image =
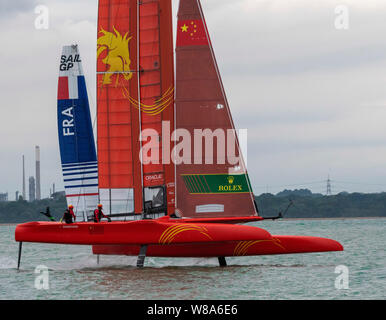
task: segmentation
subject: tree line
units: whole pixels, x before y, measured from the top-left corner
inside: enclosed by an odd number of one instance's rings
[[[314,194],[310,192],[297,192],[300,190],[296,190],[292,192],[283,192],[276,195],[267,193],[255,197],[259,210],[260,216],[274,216],[286,209],[290,201],[294,203],[287,211],[284,218],[321,218],[366,217],[386,217],[386,193],[350,193],[344,192],[334,195],[327,196],[319,194]]]

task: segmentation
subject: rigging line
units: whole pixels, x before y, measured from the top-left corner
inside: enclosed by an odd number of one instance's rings
[[[139,111],[139,133],[140,149],[141,177],[142,199],[142,211],[146,210],[145,209],[144,202],[145,202],[144,183],[144,175],[142,147],[142,112],[140,108]],[[136,29],[137,35],[137,68],[140,68],[140,5],[143,4],[139,1],[136,1],[137,11],[137,31]],[[140,84],[141,76],[140,72],[137,77],[137,81],[138,99],[139,105],[141,105],[141,82]]]
[[[77,126],[75,124],[74,128],[75,140],[76,160],[79,164],[80,160],[79,162],[78,144]],[[76,210],[77,208],[76,213],[78,213],[78,209],[80,200],[80,196],[77,197]],[[75,103],[75,99],[72,99],[72,106],[73,110],[74,110],[76,106]],[[77,123],[76,118],[76,112],[74,112],[73,115],[74,119],[74,123]],[[78,100],[79,98],[79,85],[78,87]],[[76,82],[78,79],[78,77],[76,77]],[[84,217],[84,212],[83,215]]]
[[[84,73],[85,81],[86,91],[88,95],[89,99],[88,98],[90,114],[91,117],[91,107],[93,111],[92,113],[93,117],[91,118],[93,119],[92,124],[92,129],[94,140],[94,144],[98,143],[97,142],[96,126],[97,114],[97,103],[96,98],[94,101],[94,98],[92,90],[89,91],[87,85],[88,81],[86,81],[86,76]],[[91,82],[92,81],[88,82],[91,83]]]
[[[88,83],[90,83],[92,82],[87,80],[87,79],[91,80],[89,74],[91,73],[87,73],[87,77],[83,69],[83,65],[80,63],[79,62],[80,74],[81,76],[82,74],[85,80],[85,87],[87,95],[87,100],[88,100],[90,116],[91,116],[91,112],[90,107],[92,107],[93,111],[94,119],[93,117],[92,128],[93,136],[95,137],[94,130],[95,132],[96,118],[96,106],[94,102],[95,101],[94,98],[92,90],[89,90]],[[78,50],[78,54],[80,54],[80,50]],[[96,139],[94,138],[94,144]],[[91,99],[88,98],[91,97]]]
[[[161,26],[160,7],[160,3],[159,1],[157,6],[158,10],[157,18],[158,24],[158,35],[159,41],[157,44],[159,48],[158,57],[160,63],[158,68],[159,80],[160,93],[162,93],[164,88],[163,87],[163,83],[162,79],[164,70],[163,69],[164,65],[160,62],[165,58],[161,53],[163,52],[162,47],[161,39],[163,39],[161,35]],[[162,160],[162,166],[164,178],[164,191],[163,189],[164,195],[164,204],[166,207],[166,215],[168,212],[168,201],[167,188],[168,190],[167,183],[167,176],[171,176],[169,170],[166,170],[167,166]],[[169,96],[167,105],[162,109],[161,114],[161,124],[163,121],[165,116],[162,112],[166,107],[170,105],[173,100],[174,102],[174,86],[168,88],[164,94],[160,98],[161,104],[166,102],[162,102],[163,96]],[[161,141],[161,156],[163,160],[164,148],[163,141]],[[171,91],[171,99],[170,97],[170,89]],[[174,68],[172,72],[174,75]],[[175,66],[172,64],[172,68]],[[170,119],[168,119],[168,120],[170,124]],[[170,150],[168,150],[168,151],[170,155]],[[173,53],[173,47],[172,50]],[[156,101],[157,105],[157,99]],[[174,178],[175,181],[175,175]],[[174,117],[174,112],[173,115]]]
[[[81,196],[79,195],[77,198],[77,202],[76,207],[78,208],[80,205],[81,200],[83,200],[83,207],[82,214],[84,221],[87,221],[87,205],[86,196]],[[77,126],[74,126],[75,136],[75,137],[76,158],[78,164],[80,162],[79,153],[79,138],[77,130],[78,130]],[[82,100],[86,100],[88,103],[87,107],[89,108],[89,103],[87,85],[86,80],[85,82],[86,96],[82,98]],[[84,78],[85,79],[82,65],[79,62],[79,67],[80,73]],[[75,99],[73,99],[72,102],[72,107],[74,108],[76,107],[75,103]],[[79,95],[79,82],[78,85],[78,98],[80,102],[81,98]],[[74,111],[74,122],[77,123],[76,118],[76,114]],[[82,190],[85,181],[82,180],[82,183],[80,189]],[[84,178],[86,173],[82,172],[84,173],[80,173],[81,177]],[[79,76],[80,75],[76,76],[76,80],[78,83]],[[84,190],[83,194],[86,191]],[[81,190],[80,194],[82,194]],[[88,112],[90,112],[89,109]]]
[[[174,165],[174,210],[175,212],[178,207],[177,194],[177,189],[178,187],[176,182],[177,178],[177,166],[172,159],[176,159],[175,154],[174,155],[175,151],[174,149],[175,145],[174,143],[172,148],[171,146],[171,160],[173,161]],[[177,84],[176,73],[176,64],[177,66],[176,57],[176,43],[177,42],[173,41],[172,49],[173,59],[173,74],[174,72],[173,80],[173,84],[175,89],[176,89],[176,82]],[[176,132],[177,126],[177,119],[176,96],[176,90],[175,91],[174,89],[173,98],[173,107],[174,111],[173,120],[174,120],[173,127],[173,132]],[[176,20],[172,19],[172,38],[176,40],[177,30],[177,26],[178,22]],[[173,6],[173,1],[172,3],[172,8]]]

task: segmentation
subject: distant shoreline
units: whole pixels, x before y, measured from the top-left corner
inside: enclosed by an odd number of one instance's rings
[[[378,216],[380,217],[337,217],[317,218],[284,218],[278,220],[282,220],[291,221],[302,220],[359,220],[368,219],[372,220],[377,219],[386,219],[386,217]],[[27,223],[25,222],[21,222],[19,223],[0,223],[0,226],[15,226],[22,223]]]

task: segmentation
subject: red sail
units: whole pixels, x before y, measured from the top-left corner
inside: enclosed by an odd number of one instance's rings
[[[153,129],[159,134],[162,120],[169,121],[174,127],[173,94],[174,86],[171,27],[171,8],[170,1],[122,0],[99,0],[97,64],[98,144],[99,180],[100,199],[107,213],[111,214],[134,213],[138,214],[143,212],[148,187],[160,186],[164,188],[169,183],[168,193],[173,193],[165,199],[169,204],[169,210],[174,210],[174,168],[169,166],[141,164],[141,147],[148,142],[141,132],[146,129]],[[159,150],[162,154],[162,145]]]
[[[139,60],[140,72],[139,77],[141,122],[142,136],[144,151],[142,155],[143,165],[143,181],[145,202],[154,200],[153,207],[162,206],[161,202],[167,207],[167,213],[173,213],[175,200],[174,165],[170,159],[170,135],[169,131],[174,129],[174,70],[171,4],[171,0],[142,0],[139,9]],[[149,147],[154,147],[151,153],[147,152]]]
[[[177,137],[176,148],[177,158],[183,162],[176,165],[177,199],[177,207],[181,215],[185,217],[214,217],[257,216],[257,210],[255,206],[253,194],[245,167],[242,159],[237,137],[209,36],[199,0],[180,0],[177,28],[176,63],[176,127],[180,132]],[[191,148],[177,146],[182,142],[181,137],[190,136]]]

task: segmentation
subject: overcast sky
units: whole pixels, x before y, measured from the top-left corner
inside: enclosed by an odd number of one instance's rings
[[[285,188],[308,188],[315,192],[325,193],[327,175],[331,177],[333,194],[342,191],[377,192],[386,190],[386,4],[383,0],[323,0],[201,0],[215,52],[236,126],[248,130],[248,170],[255,193],[270,192],[275,193]],[[1,0],[0,9],[0,91],[2,114],[0,118],[1,147],[0,160],[0,192],[8,192],[10,201],[14,199],[15,190],[22,191],[22,154],[26,157],[26,181],[34,172],[34,146],[39,144],[41,151],[41,169],[42,197],[48,196],[52,184],[56,183],[56,190],[63,190],[57,134],[56,107],[58,60],[63,45],[78,43],[88,86],[92,114],[95,114],[95,79],[97,0]],[[49,26],[47,30],[35,29],[35,21],[39,14],[34,11],[40,4],[49,8]],[[348,29],[339,29],[342,13],[335,8],[342,5],[348,9]],[[174,1],[175,17],[178,0]]]

